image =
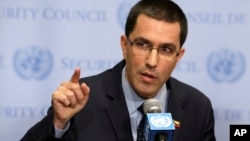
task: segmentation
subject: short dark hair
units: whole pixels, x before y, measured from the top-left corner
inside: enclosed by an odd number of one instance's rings
[[[130,11],[128,15],[127,20],[125,26],[125,35],[128,37],[135,27],[137,19],[140,14],[144,14],[148,16],[157,20],[161,20],[172,23],[177,22],[180,24],[180,30],[181,28],[180,37],[180,45],[182,46],[184,43],[186,39],[188,30],[187,19],[184,13],[180,7],[177,4],[170,0],[141,0],[133,6]]]

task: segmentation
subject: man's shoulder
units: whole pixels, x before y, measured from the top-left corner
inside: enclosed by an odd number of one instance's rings
[[[194,102],[198,104],[207,104],[211,105],[210,100],[206,94],[197,88],[191,85],[177,79],[173,77],[172,76],[169,80],[168,84],[170,88],[170,91],[174,94],[176,99],[183,102]]]

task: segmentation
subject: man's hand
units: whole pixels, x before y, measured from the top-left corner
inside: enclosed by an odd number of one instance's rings
[[[76,68],[70,80],[71,81],[63,82],[53,94],[52,97],[52,101],[54,112],[54,124],[57,128],[62,129],[63,129],[70,119],[78,112],[82,109],[83,109],[86,104],[88,100],[89,94],[90,89],[89,88],[85,83],[79,84],[80,72],[80,68]]]

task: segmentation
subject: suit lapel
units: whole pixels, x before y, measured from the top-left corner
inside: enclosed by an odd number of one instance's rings
[[[130,120],[129,114],[124,95],[121,82],[121,78],[122,70],[125,64],[125,62],[123,61],[116,66],[114,68],[111,73],[112,77],[111,75],[108,86],[107,102],[106,107],[106,111],[109,117],[115,132],[116,132],[117,140],[120,141],[133,141],[132,133],[131,129]]]
[[[175,124],[175,129],[174,133],[175,139],[177,138],[181,127],[182,120],[184,113],[183,109],[182,109],[178,103],[179,103],[179,100],[176,96],[176,95],[180,95],[176,89],[173,85],[175,85],[172,83],[174,83],[172,78],[171,77],[167,83],[169,89],[170,89],[169,93],[168,104],[167,112],[171,113],[173,117]]]

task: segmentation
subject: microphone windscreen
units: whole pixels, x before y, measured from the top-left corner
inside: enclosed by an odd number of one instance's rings
[[[159,100],[153,98],[149,98],[151,99],[147,99],[144,103],[143,108],[143,110],[145,114],[148,113],[161,113],[162,109],[162,105]]]

